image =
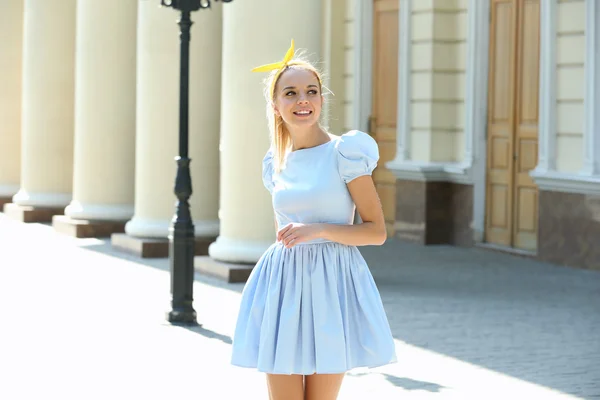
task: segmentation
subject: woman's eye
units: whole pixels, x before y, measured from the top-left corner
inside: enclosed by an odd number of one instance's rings
[[[286,93],[286,97],[287,96],[293,95],[292,96],[296,94],[294,91],[290,91]]]
[[[315,90],[311,90],[310,89],[309,94],[316,95],[317,93],[317,91]]]

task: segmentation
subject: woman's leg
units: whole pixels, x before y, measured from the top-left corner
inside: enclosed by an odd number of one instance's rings
[[[319,374],[309,375],[305,377],[305,400],[336,400],[345,374],[341,373],[342,374]]]
[[[303,375],[289,375],[267,374],[267,381],[269,392],[270,400],[304,400],[304,388]]]

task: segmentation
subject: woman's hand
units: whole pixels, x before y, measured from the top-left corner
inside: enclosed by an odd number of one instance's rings
[[[277,240],[283,243],[286,248],[291,248],[297,244],[305,242],[319,238],[323,230],[323,224],[312,224],[290,223],[280,230],[277,234]]]

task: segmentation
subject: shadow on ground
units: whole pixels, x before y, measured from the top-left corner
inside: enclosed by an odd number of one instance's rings
[[[85,249],[123,260],[126,260],[133,263],[163,271],[170,272],[169,258],[142,258],[114,248],[111,244],[110,238],[100,238],[88,241],[84,240],[80,241],[79,247]],[[234,283],[230,284],[216,278],[195,272],[195,281],[240,293],[242,292],[244,283]]]
[[[391,241],[380,247],[365,247],[360,249],[368,262],[379,288],[394,336],[401,341],[533,383],[578,396],[600,395],[600,322],[600,272],[551,265],[531,259],[474,248],[467,249],[449,246],[423,246],[395,241]]]
[[[222,342],[231,346],[232,342],[232,338],[230,336],[219,333],[205,328],[200,324],[192,324],[184,325],[170,324],[166,323],[165,326],[173,327],[179,329],[184,329],[188,331],[209,339],[214,339]]]
[[[395,386],[403,389],[407,391],[415,391],[419,390],[433,393],[437,393],[446,388],[441,385],[435,383],[423,381],[416,380],[408,378],[394,376],[389,374],[376,372],[362,373],[355,373],[351,372],[347,374],[350,376],[357,377],[368,375],[379,375],[383,376],[386,380]]]

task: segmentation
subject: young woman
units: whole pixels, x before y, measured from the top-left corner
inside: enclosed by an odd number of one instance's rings
[[[250,367],[266,373],[269,392],[271,400],[335,400],[345,372],[356,367],[375,367],[396,361],[394,342],[378,290],[367,265],[356,246],[384,244],[386,231],[382,210],[371,175],[379,158],[377,144],[369,135],[354,130],[339,137],[328,134],[319,123],[323,101],[321,76],[311,64],[294,58],[294,41],[282,62],[258,67],[252,71],[271,71],[266,87],[267,111],[271,132],[271,147],[264,157],[262,179],[272,196],[277,226],[277,240],[264,254],[254,268],[244,288],[233,343],[232,364],[243,367]],[[356,208],[363,222],[353,225]]]

